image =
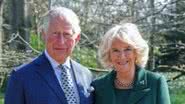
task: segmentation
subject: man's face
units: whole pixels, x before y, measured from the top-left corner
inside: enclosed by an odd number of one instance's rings
[[[49,55],[59,63],[64,63],[67,57],[70,56],[76,44],[79,40],[80,39],[80,35],[78,34],[74,34],[71,26],[65,21],[59,17],[55,17],[57,18],[51,20],[49,24],[48,30],[47,32],[43,34],[43,36],[45,43],[46,49]]]

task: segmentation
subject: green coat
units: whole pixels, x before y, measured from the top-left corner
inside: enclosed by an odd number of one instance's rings
[[[170,100],[167,82],[166,81],[164,77],[158,74],[145,70],[146,69],[137,68],[136,72],[136,76],[134,82],[134,86],[129,97],[122,99],[128,99],[129,104],[170,104]],[[114,79],[116,75],[115,71],[113,71],[111,72],[105,76],[94,81],[92,84],[94,86],[95,90],[95,104],[117,104],[116,97],[115,99],[114,84]]]

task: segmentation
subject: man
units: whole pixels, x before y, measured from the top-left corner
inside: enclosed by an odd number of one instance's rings
[[[76,14],[72,10],[62,7],[57,7],[52,9],[48,12],[44,18],[43,22],[40,27],[41,32],[46,48],[44,52],[37,58],[30,63],[22,66],[12,71],[11,76],[8,83],[7,90],[5,98],[5,104],[92,104],[92,93],[93,89],[90,85],[92,80],[92,75],[89,70],[78,63],[70,59],[70,56],[73,50],[73,49],[80,39],[80,33],[79,20]]]

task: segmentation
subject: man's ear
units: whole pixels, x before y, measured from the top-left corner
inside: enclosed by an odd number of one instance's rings
[[[81,37],[80,34],[77,34],[77,36],[75,40],[76,45],[79,41]]]

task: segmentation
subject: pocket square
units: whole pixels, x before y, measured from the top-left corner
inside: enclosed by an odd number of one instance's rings
[[[90,86],[87,90],[87,92],[91,93],[92,92],[95,90],[94,87]]]

